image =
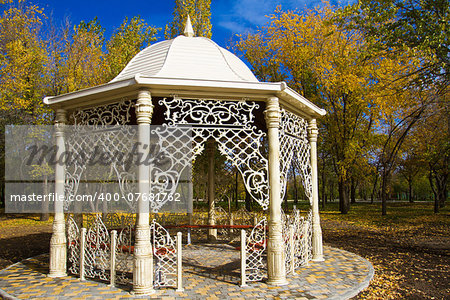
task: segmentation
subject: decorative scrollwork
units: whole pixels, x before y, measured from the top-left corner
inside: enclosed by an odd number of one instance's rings
[[[254,115],[253,110],[259,107],[255,102],[233,101],[201,100],[188,100],[175,97],[171,100],[164,99],[159,102],[166,107],[166,119],[170,125],[192,125],[193,141],[193,159],[203,151],[206,140],[213,139],[217,142],[220,153],[228,158],[239,171],[243,177],[245,186],[250,195],[266,210],[269,204],[268,193],[268,161],[261,153],[262,141],[266,134],[253,126]]]
[[[71,274],[79,274],[79,270],[80,246],[80,231],[75,221],[72,216],[69,216],[67,220],[67,241],[68,245],[67,247],[68,269]]]
[[[119,185],[118,189],[124,195],[135,192],[135,172],[129,170],[129,166],[125,165],[126,160],[120,158],[132,152],[133,140],[137,133],[137,128],[130,126],[121,126],[129,124],[133,102],[129,100],[124,100],[118,103],[81,110],[76,111],[71,114],[71,121],[75,126],[70,127],[66,134],[66,150],[71,153],[73,158],[66,166],[65,193],[69,196],[73,196],[78,194],[82,177],[86,177],[87,162],[100,153],[104,153],[113,158],[110,167],[111,170],[110,175],[118,179]],[[99,170],[98,175],[99,178],[94,178],[96,175],[95,165],[89,168],[89,178],[85,179],[96,180],[105,180],[104,169]],[[70,203],[66,200],[65,205],[66,210]],[[126,202],[131,206],[136,204],[133,202]],[[92,207],[93,212],[98,208]]]
[[[175,243],[168,231],[154,220],[153,220],[150,227],[151,237],[153,244],[153,254],[156,265],[154,272],[154,286],[159,287],[176,286],[177,270],[176,247]]]
[[[129,100],[123,100],[119,102],[114,104],[99,106],[87,109],[82,110],[78,110],[72,113],[71,120],[74,125],[90,125],[99,126],[122,125],[129,124],[131,116],[130,112],[133,104],[133,102]]]
[[[307,134],[307,128],[308,124],[306,120],[284,109],[281,109],[281,118],[279,135],[280,141],[280,162],[281,184],[281,199],[283,199],[285,194],[289,169],[294,164],[300,174],[305,192],[311,204],[312,202],[312,190],[311,171],[310,150],[310,146]]]
[[[260,281],[265,277],[264,269],[265,265],[263,261],[263,254],[266,249],[267,244],[266,237],[266,233],[267,221],[265,217],[262,218],[252,230],[250,234],[247,239],[246,246],[246,280],[250,282],[253,281]]]
[[[181,124],[188,124],[193,125],[197,124],[206,125],[212,125],[217,126],[224,125],[231,126],[229,125],[250,127],[250,125],[254,119],[253,110],[258,108],[260,106],[254,102],[236,101],[229,101],[225,102],[216,100],[207,100],[201,99],[197,100],[185,99],[175,97],[171,100],[164,99],[160,101],[160,104],[164,104],[167,109],[166,113],[166,119],[170,120],[170,125]]]
[[[313,231],[312,227],[313,223],[312,218],[312,211],[311,209],[308,213],[307,217],[304,224],[303,225],[303,238],[300,253],[304,255],[303,260],[299,259],[296,267],[300,267],[299,266],[308,264],[309,262],[312,258],[312,239]]]
[[[109,280],[110,275],[108,271],[110,267],[110,235],[104,223],[103,223],[101,214],[97,214],[94,222],[88,230],[86,235],[85,258],[85,276],[91,278],[98,278],[102,280]]]
[[[155,146],[155,152],[163,158],[156,161],[152,164],[151,173],[151,191],[153,195],[163,194],[170,195],[175,195],[179,184],[180,179],[183,175],[186,178],[191,178],[191,173],[188,168],[191,166],[192,152],[192,142],[191,144],[192,132],[185,127],[168,126],[165,124],[151,130],[152,139],[157,139]],[[151,201],[151,212],[159,212],[162,207],[168,202],[173,200],[168,197],[164,197],[158,201]]]
[[[307,264],[312,258],[312,210],[309,211],[306,219],[302,216],[300,216],[300,211],[295,208],[291,215],[286,215],[283,219],[283,228],[282,232],[285,246],[285,263],[287,272],[291,269],[292,259],[293,261],[294,269],[296,269]],[[293,237],[291,241],[291,233]],[[290,230],[293,230],[292,234]]]
[[[133,261],[134,243],[134,225],[128,224],[121,230],[117,238],[116,249],[116,263],[115,267],[116,271],[116,282],[123,284],[131,284],[132,282]]]

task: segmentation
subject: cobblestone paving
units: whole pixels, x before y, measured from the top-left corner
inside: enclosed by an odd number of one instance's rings
[[[178,292],[173,289],[162,289],[149,296],[136,298],[152,298],[175,299],[181,298],[196,299],[265,299],[269,298],[282,299],[345,299],[353,296],[366,287],[373,276],[373,268],[368,261],[350,252],[330,247],[324,247],[325,262],[312,262],[308,265],[297,270],[297,274],[288,276],[289,285],[277,287],[270,286],[263,282],[250,283],[247,287],[239,287],[240,265],[239,252],[229,245],[217,244],[187,245],[183,249],[183,282],[184,292]],[[0,271],[0,296],[7,298],[32,299],[116,299],[133,298],[129,287],[110,287],[105,283],[87,280],[82,282],[77,278],[70,276],[59,278],[50,278],[46,276],[48,272],[48,253],[25,260]]]

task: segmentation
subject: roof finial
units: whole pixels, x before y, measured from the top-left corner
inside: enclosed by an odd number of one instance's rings
[[[191,22],[189,15],[188,14],[187,19],[184,31],[184,35],[187,37],[194,37],[194,33]]]

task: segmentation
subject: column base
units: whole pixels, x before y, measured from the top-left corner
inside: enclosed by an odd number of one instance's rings
[[[156,291],[152,288],[148,288],[144,289],[135,289],[130,292],[130,294],[138,296],[142,296],[154,294],[155,292]]]
[[[212,242],[217,241],[217,229],[209,229],[208,233],[208,237],[207,239]]]
[[[315,258],[310,259],[312,260],[310,261],[317,262],[322,262],[326,260],[322,257],[324,256],[319,256]]]
[[[285,279],[277,279],[273,280],[269,280],[266,282],[268,285],[281,286],[287,285],[289,282]]]
[[[67,273],[65,272],[49,272],[51,273],[47,274],[47,277],[53,278],[66,277],[67,275]]]

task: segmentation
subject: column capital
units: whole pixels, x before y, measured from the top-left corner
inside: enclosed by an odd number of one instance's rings
[[[309,138],[310,142],[317,142],[318,133],[318,129],[316,119],[311,119],[308,124],[308,128]]]
[[[138,124],[149,124],[151,123],[151,119],[153,112],[153,107],[152,101],[151,94],[149,90],[143,90],[145,89],[138,91],[138,96],[136,105],[135,106],[137,121]]]
[[[281,113],[279,103],[279,99],[276,97],[269,97],[267,100],[266,105],[266,109],[264,112],[266,123],[267,128],[278,128],[280,123],[281,115]]]
[[[57,108],[55,112],[55,125],[63,124],[67,124],[67,110],[66,110],[62,108]]]

